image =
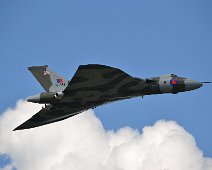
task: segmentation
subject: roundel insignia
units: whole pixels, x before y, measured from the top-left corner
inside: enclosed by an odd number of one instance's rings
[[[170,82],[171,85],[176,85],[177,83],[177,81],[175,79],[171,79]]]

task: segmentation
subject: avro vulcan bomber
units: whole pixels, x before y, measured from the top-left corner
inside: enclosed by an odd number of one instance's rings
[[[119,69],[108,66],[95,64],[90,64],[86,65],[80,65],[70,81],[55,73],[49,69],[47,65],[43,66],[33,66],[28,68],[39,82],[46,92],[44,92],[28,98],[28,102],[40,103],[46,105],[42,109],[28,120],[13,130],[28,129],[59,121],[71,117],[89,109],[102,105],[116,101],[136,97],[148,95],[169,93],[176,94],[180,92],[195,90],[203,86],[203,83],[211,83],[209,82],[200,82],[187,78],[179,77],[174,74],[169,74],[158,77],[147,78],[145,79],[133,77]]]

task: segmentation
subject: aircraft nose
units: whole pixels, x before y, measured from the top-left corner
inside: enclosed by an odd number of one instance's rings
[[[39,103],[40,101],[40,94],[36,94],[38,95],[30,96],[27,100],[28,102]]]
[[[204,85],[200,82],[195,80],[190,79],[186,79],[184,80],[185,84],[185,91],[188,91],[197,89],[203,86]]]

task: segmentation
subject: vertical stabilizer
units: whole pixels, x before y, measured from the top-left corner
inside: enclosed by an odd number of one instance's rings
[[[45,90],[47,92],[58,92],[62,91],[66,88],[68,84],[68,80],[57,74],[50,70],[47,65],[43,65],[45,66],[36,66],[28,67],[29,70],[34,76]]]

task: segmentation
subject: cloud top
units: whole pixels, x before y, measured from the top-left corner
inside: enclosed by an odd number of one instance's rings
[[[92,111],[88,111],[63,121],[36,128],[22,131],[12,131],[13,129],[36,113],[40,109],[40,105],[29,103],[23,100],[19,100],[15,108],[6,110],[0,117],[0,154],[8,154],[12,160],[11,164],[5,166],[1,170],[12,170],[14,167],[18,170],[70,170],[70,169],[81,170],[89,169],[96,170],[155,170],[212,170],[212,158],[205,158],[200,149],[196,146],[196,142],[192,135],[185,131],[185,129],[173,121],[158,120],[153,126],[147,126],[143,128],[143,132],[138,132],[137,130],[127,127],[122,128],[117,131],[106,131],[103,127],[101,122]]]

